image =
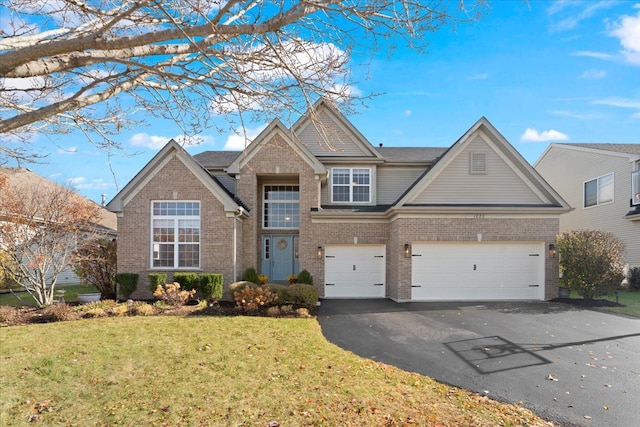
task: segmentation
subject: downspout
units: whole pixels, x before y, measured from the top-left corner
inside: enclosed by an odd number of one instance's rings
[[[234,214],[233,221],[233,250],[232,254],[233,274],[233,282],[237,282],[237,246],[238,248],[237,241],[237,222],[238,218],[242,216],[245,210],[241,207],[239,207],[237,212]]]

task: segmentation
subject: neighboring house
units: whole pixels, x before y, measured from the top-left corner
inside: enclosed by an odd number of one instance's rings
[[[487,120],[481,117],[451,148],[415,147],[374,147],[344,116],[322,99],[314,106],[313,113],[304,115],[289,129],[276,119],[242,152],[206,152],[192,156],[171,140],[121,191],[107,206],[118,215],[118,271],[139,273],[140,279],[135,297],[150,297],[147,275],[152,272],[166,272],[170,281],[174,271],[216,272],[224,274],[225,286],[240,278],[245,268],[254,267],[273,281],[284,281],[288,275],[306,269],[311,273],[320,295],[326,298],[390,298],[397,301],[424,300],[475,300],[550,299],[558,296],[558,260],[548,252],[559,230],[559,216],[571,209]]]
[[[575,210],[560,217],[560,231],[580,229],[598,229],[615,233],[626,245],[625,259],[630,266],[640,267],[640,144],[581,144],[555,143],[550,145],[534,165],[535,169],[545,178]]]
[[[8,178],[8,184],[25,188],[42,188],[48,190],[59,186],[58,184],[43,177],[26,168],[0,167],[0,175],[6,175]],[[113,238],[116,238],[117,222],[116,215],[103,207],[99,210],[100,217],[99,221],[95,225],[97,231]],[[81,282],[75,273],[72,267],[69,266],[59,273],[56,284],[76,284]],[[12,218],[2,218],[6,221]]]

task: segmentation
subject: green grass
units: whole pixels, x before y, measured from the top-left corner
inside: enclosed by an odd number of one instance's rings
[[[57,295],[55,292],[59,290],[65,290],[64,296],[65,302],[76,302],[78,293],[84,293],[95,292],[97,291],[95,287],[91,285],[59,285],[55,287],[54,296],[54,300],[57,300]],[[18,288],[14,289],[24,302],[20,301],[16,296],[10,293],[4,293],[0,294],[0,305],[4,305],[16,307],[25,305],[30,306],[36,306],[34,299],[26,292],[18,292],[23,288]]]
[[[273,420],[284,426],[392,426],[408,425],[431,426],[481,426],[548,425],[530,412],[515,405],[507,405],[436,382],[432,379],[358,357],[326,342],[315,319],[281,319],[250,317],[129,317],[96,319],[2,328],[0,335],[0,391],[0,426],[28,425],[30,417],[37,417],[37,425],[60,426],[142,425],[147,426],[266,426]]]
[[[595,307],[593,308],[599,311],[617,313],[636,317],[640,317],[640,291],[620,290],[619,295],[618,302],[625,307]],[[616,300],[615,294],[611,293],[611,294],[599,297],[597,299],[603,299],[615,302]],[[572,290],[570,297],[573,298],[582,298],[580,294]]]

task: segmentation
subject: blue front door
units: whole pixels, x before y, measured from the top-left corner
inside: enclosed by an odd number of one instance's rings
[[[288,276],[297,273],[298,265],[298,237],[291,235],[263,235],[262,256],[262,273],[268,275],[270,282],[285,282]]]

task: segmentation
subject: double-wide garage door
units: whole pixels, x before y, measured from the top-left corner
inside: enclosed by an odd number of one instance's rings
[[[330,298],[385,298],[386,257],[385,245],[326,245],[325,250],[325,297]]]
[[[466,242],[462,243],[442,242],[413,242],[412,247],[412,300],[434,301],[439,300],[503,300],[544,299],[544,265],[545,261],[544,242],[523,243],[497,242]]]

